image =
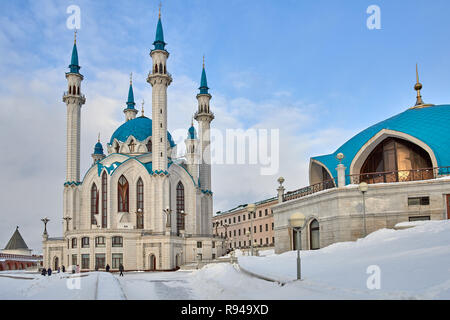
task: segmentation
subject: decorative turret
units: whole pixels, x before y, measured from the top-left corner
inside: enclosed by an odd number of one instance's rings
[[[153,61],[152,70],[148,76],[147,81],[152,87],[152,150],[152,155],[153,171],[166,172],[168,168],[168,153],[167,126],[167,89],[172,81],[172,77],[167,71],[166,64],[169,54],[165,49],[165,45],[161,20],[161,9],[160,7],[154,48],[150,54]]]
[[[87,101],[81,91],[81,83],[84,78],[79,72],[80,68],[78,59],[78,55],[76,43],[76,33],[75,31],[74,46],[72,52],[71,63],[69,66],[70,71],[65,75],[68,82],[68,91],[64,93],[63,100],[67,106],[67,142],[66,183],[75,184],[80,183],[80,140],[81,106]]]
[[[132,72],[130,75],[130,83],[128,95],[127,106],[123,111],[125,115],[125,120],[128,121],[136,118],[136,116],[138,112],[135,108],[136,102],[135,104],[134,97],[132,82]]]
[[[198,146],[199,142],[196,130],[192,121],[191,126],[188,130],[187,138],[185,141],[186,149],[186,153],[187,169],[193,178],[196,183],[199,177],[199,151]]]
[[[100,135],[99,133],[98,141],[95,146],[94,149],[94,153],[91,155],[94,161],[94,165],[95,164],[102,160],[106,157],[103,150],[103,147],[100,141]]]

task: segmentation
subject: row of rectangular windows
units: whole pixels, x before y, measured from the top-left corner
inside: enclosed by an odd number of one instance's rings
[[[111,237],[112,241],[112,247],[123,247],[123,237],[117,236]],[[95,238],[95,247],[105,247],[106,245],[106,237],[100,236]],[[88,237],[85,237],[81,238],[81,247],[84,248],[89,248],[90,246],[90,238]],[[72,238],[71,241],[71,247],[73,248],[77,248],[77,244],[78,240],[77,238]],[[68,249],[69,247],[69,240],[68,242]]]
[[[241,236],[241,229],[236,229],[238,230],[229,231],[229,237],[234,236]],[[267,232],[269,231],[269,227],[267,223],[265,226],[265,231]],[[259,228],[259,232],[263,232],[263,225],[260,225]],[[257,226],[254,226],[254,232],[252,233],[256,234],[257,232]],[[242,229],[242,235],[244,235],[246,229]],[[251,231],[251,227],[249,227],[248,230],[249,234]],[[274,230],[274,223],[272,223],[272,230]],[[223,232],[221,232],[221,237],[223,237]]]
[[[234,247],[232,242],[231,244],[230,242],[230,248],[241,248],[246,247],[251,245],[251,241],[249,239],[248,243],[244,240],[243,242],[239,241],[238,242],[234,242]],[[262,246],[263,244],[263,240],[261,237],[259,240],[259,245]],[[269,245],[269,239],[270,238],[266,238],[265,241],[265,245]],[[274,245],[275,243],[275,239],[276,238],[272,237],[272,242],[270,245]],[[258,242],[255,238],[254,242],[255,246]]]
[[[95,254],[95,269],[105,269],[106,267],[106,258],[105,254]],[[121,253],[113,253],[112,256],[112,269],[118,269],[121,264],[123,265],[123,254]],[[82,254],[81,257],[81,269],[90,269],[90,255],[88,254]],[[78,255],[73,253],[72,258],[72,265],[78,265]]]
[[[236,217],[233,217],[233,220],[231,218],[225,219],[218,222],[216,223],[220,223],[220,226],[222,226],[228,222],[228,225],[231,225],[233,221],[233,223],[240,223],[241,221],[241,217],[240,215]],[[246,218],[247,216],[249,221],[251,218],[251,213],[247,213],[249,214],[243,214],[242,217],[242,221],[246,221]],[[265,209],[265,216],[269,216],[268,209]],[[259,210],[259,217],[262,217],[262,210]],[[256,219],[256,212],[253,213],[253,218]],[[273,212],[271,209],[271,214],[273,214]]]

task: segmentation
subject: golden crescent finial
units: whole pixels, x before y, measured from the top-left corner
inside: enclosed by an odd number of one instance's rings
[[[76,44],[77,38],[77,30],[75,27],[74,36],[74,44]]]
[[[205,68],[205,55],[203,55],[203,68]]]
[[[161,17],[161,12],[162,2],[160,2],[159,7],[159,20]]]
[[[144,115],[144,107],[145,101],[143,98],[142,103],[142,110],[141,111],[143,117]]]
[[[98,142],[100,142],[100,131],[98,134]]]
[[[133,74],[131,71],[130,76],[130,85],[132,85],[132,80]]]

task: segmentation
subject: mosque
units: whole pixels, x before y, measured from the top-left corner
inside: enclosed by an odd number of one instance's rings
[[[276,253],[296,249],[296,235],[289,221],[292,214],[301,212],[306,218],[304,226],[301,231],[301,248],[305,250],[322,248],[336,242],[353,241],[381,228],[393,228],[400,222],[450,219],[450,105],[434,105],[425,103],[421,95],[422,85],[416,68],[417,81],[414,88],[417,92],[416,104],[399,114],[365,129],[345,143],[332,154],[310,158],[309,176],[310,186],[285,193],[284,178],[278,178],[278,204],[272,207],[274,216]]]
[[[107,264],[115,271],[122,264],[126,270],[173,270],[184,264],[201,260],[210,260],[222,255],[224,245],[221,239],[214,237],[212,228],[213,196],[211,185],[210,146],[210,125],[214,118],[210,108],[211,96],[209,92],[204,63],[201,78],[200,90],[196,97],[198,101],[198,109],[194,117],[198,123],[199,135],[192,124],[187,131],[185,158],[177,158],[176,146],[167,128],[168,117],[167,90],[172,81],[172,75],[168,72],[167,61],[169,57],[164,38],[160,12],[153,49],[149,52],[153,63],[147,81],[152,88],[152,118],[145,117],[143,111],[139,117],[134,98],[132,80],[129,87],[128,100],[124,111],[124,123],[114,132],[106,145],[108,155],[104,154],[102,142],[98,141],[92,154],[93,164],[80,180],[80,147],[81,109],[87,100],[80,89],[84,77],[80,72],[76,39],[73,47],[71,63],[66,78],[69,86],[62,99],[67,106],[67,131],[66,178],[63,195],[63,218],[65,222],[62,238],[50,238],[45,230],[43,237],[44,266],[56,268],[61,265],[79,265],[82,271],[104,269]]]

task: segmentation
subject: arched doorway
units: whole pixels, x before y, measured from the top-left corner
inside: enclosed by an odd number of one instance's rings
[[[156,271],[156,259],[155,255],[151,254],[149,257],[149,267],[150,271]]]
[[[54,270],[56,271],[58,269],[59,265],[59,259],[60,258],[56,257],[54,259]]]
[[[181,265],[181,258],[180,254],[177,254],[176,257],[176,268],[179,268]]]
[[[382,183],[410,181],[434,179],[433,166],[429,153],[419,146],[409,141],[403,139],[390,137],[379,143],[367,158],[361,168],[361,180],[370,183]]]
[[[310,248],[311,250],[315,250],[320,249],[320,228],[319,223],[315,218],[310,224]]]

